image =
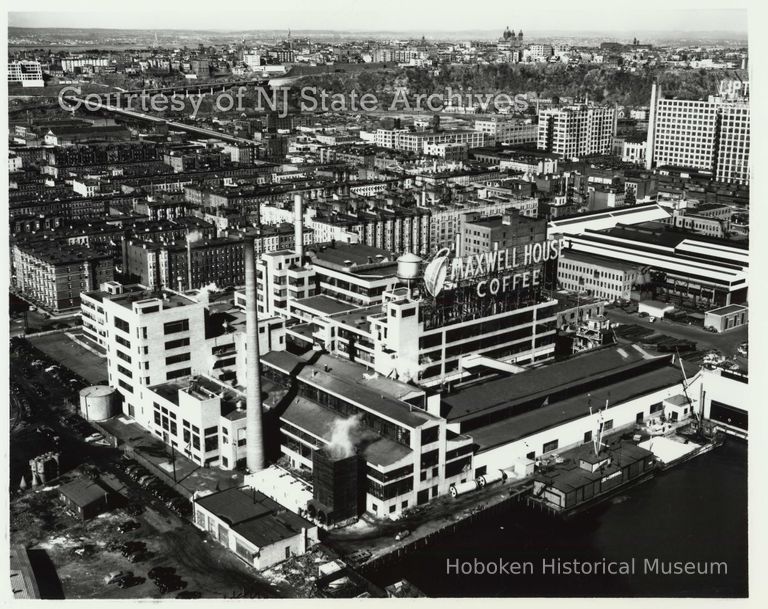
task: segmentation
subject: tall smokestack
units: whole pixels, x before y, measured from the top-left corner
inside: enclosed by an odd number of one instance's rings
[[[264,457],[260,371],[260,359],[258,337],[257,295],[255,260],[255,254],[253,236],[246,236],[245,243],[245,252],[246,340],[247,369],[246,376],[246,400],[247,404],[246,421],[246,461],[249,472],[254,473],[261,471],[264,467]]]
[[[303,202],[302,195],[298,194],[294,195],[295,237],[295,249],[296,253],[299,257],[299,265],[301,266],[303,263],[304,250],[303,245]]]

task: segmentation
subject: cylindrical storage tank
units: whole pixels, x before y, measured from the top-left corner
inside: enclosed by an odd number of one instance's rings
[[[80,392],[80,408],[81,414],[85,419],[95,421],[100,421],[108,419],[118,414],[118,401],[115,389],[109,386],[101,385],[97,385],[84,388]]]
[[[421,273],[422,258],[412,253],[405,253],[397,259],[397,275],[400,279],[409,280],[417,279]]]
[[[457,483],[450,486],[449,489],[450,494],[455,498],[462,494],[476,490],[478,488],[478,484],[476,480],[472,480],[462,483]]]
[[[500,470],[496,470],[482,475],[477,478],[477,483],[481,488],[499,481],[505,479],[504,475]]]

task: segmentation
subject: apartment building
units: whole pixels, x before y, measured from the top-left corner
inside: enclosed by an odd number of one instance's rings
[[[132,240],[126,244],[126,272],[151,289],[169,288],[181,291],[200,288],[212,284],[221,287],[244,285],[244,247],[242,239],[232,238],[218,238],[180,241],[173,243],[162,243],[140,240]]]
[[[424,149],[427,144],[437,144],[450,143],[465,144],[469,149],[485,146],[486,134],[479,131],[448,131],[430,132],[426,131],[420,132],[413,132],[406,130],[377,129],[375,134],[374,143],[378,146],[419,155],[424,153]]]
[[[727,99],[710,95],[707,100],[690,100],[665,98],[661,87],[654,83],[651,98],[651,112],[648,128],[646,168],[670,166],[674,167],[693,168],[711,172],[717,181],[738,184],[749,184],[750,167],[750,112],[748,99]]]
[[[114,262],[111,253],[94,249],[78,244],[66,244],[45,241],[19,244],[13,245],[13,284],[26,298],[48,310],[56,313],[80,307],[81,292],[86,292],[105,282],[114,280]]]
[[[523,215],[513,208],[505,210],[502,215],[485,216],[472,212],[464,215],[460,223],[459,256],[466,256],[521,246],[546,239],[547,223],[546,219],[531,218]]]
[[[527,123],[519,121],[494,119],[488,119],[476,120],[474,123],[474,130],[486,134],[486,144],[491,145],[495,143],[501,143],[512,146],[538,142],[538,125],[535,123]]]
[[[617,113],[615,106],[601,106],[584,104],[558,108],[551,108],[540,111],[539,117],[537,146],[539,150],[553,153],[567,159],[593,155],[610,154],[616,130]]]

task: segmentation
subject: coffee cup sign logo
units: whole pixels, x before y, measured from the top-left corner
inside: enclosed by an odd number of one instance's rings
[[[541,281],[541,269],[522,270],[558,257],[565,244],[564,239],[550,239],[513,248],[480,253],[463,258],[452,257],[450,250],[446,248],[440,249],[424,270],[424,288],[433,299],[447,289],[462,282],[477,280],[476,285],[478,296],[482,297],[539,285]],[[520,268],[520,272],[513,272]]]
[[[443,289],[447,276],[450,260],[450,251],[447,247],[439,250],[433,259],[426,266],[424,272],[424,280],[425,288],[429,295],[435,298]]]

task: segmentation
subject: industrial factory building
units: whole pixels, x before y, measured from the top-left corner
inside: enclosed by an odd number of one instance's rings
[[[720,306],[745,303],[747,299],[748,244],[711,238],[689,233],[658,222],[646,222],[629,226],[621,224],[603,231],[587,229],[581,234],[568,234],[565,238],[567,251],[573,250],[581,255],[596,256],[648,268],[655,277],[657,289],[671,298],[690,300],[699,303]],[[599,259],[595,259],[593,266],[599,266]]]
[[[606,432],[630,427],[664,411],[664,400],[684,394],[682,369],[672,363],[672,356],[651,357],[633,347],[605,347],[544,367],[470,385],[442,398],[441,414],[445,416],[450,430],[471,436],[477,448],[473,461],[475,476],[497,469],[510,470],[511,475],[522,475],[531,468],[535,460],[591,441],[598,428]],[[698,395],[692,388],[688,393],[697,409]]]
[[[209,533],[214,540],[230,550],[248,565],[260,570],[266,569],[292,556],[304,554],[308,548],[318,542],[318,527],[307,520],[285,509],[279,504],[258,491],[244,487],[230,489],[194,498],[194,523],[200,529]]]
[[[603,347],[542,368],[541,363],[552,359],[560,308],[553,288],[558,259],[574,236],[551,240],[535,229],[508,246],[462,256],[444,249],[426,262],[412,253],[395,259],[387,252],[362,245],[298,246],[296,251],[265,253],[257,264],[252,239],[244,239],[245,288],[225,315],[209,302],[208,292],[124,290],[116,283],[84,296],[83,312],[106,343],[110,382],[124,398],[123,413],[195,463],[227,469],[246,468],[253,485],[279,503],[286,493],[258,477],[268,463],[281,457],[288,466],[311,473],[312,491],[302,487],[298,504],[294,488],[289,508],[318,525],[331,526],[352,522],[366,512],[389,519],[471,482],[479,475],[526,477],[536,460],[591,441],[595,434],[621,430],[661,413],[684,419],[705,405],[737,428],[744,421],[730,416],[725,400],[704,397],[701,374],[686,381],[671,356],[654,357],[635,347]],[[307,527],[291,525],[274,537],[262,529],[261,509],[269,501],[236,489],[197,499],[197,524],[258,569],[307,546]],[[697,250],[698,241],[677,242],[678,249]],[[296,217],[301,218],[301,200],[297,200]]]
[[[281,452],[297,467],[315,471],[315,494],[308,511],[326,521],[359,516],[364,510],[383,517],[395,517],[407,508],[425,503],[436,496],[447,493],[452,484],[465,481],[471,473],[472,439],[447,431],[445,419],[436,414],[439,404],[439,395],[427,396],[426,392],[414,386],[369,372],[361,365],[331,355],[298,356],[285,352],[271,352],[263,357],[263,373],[270,381],[294,388],[296,394],[280,413]]]

